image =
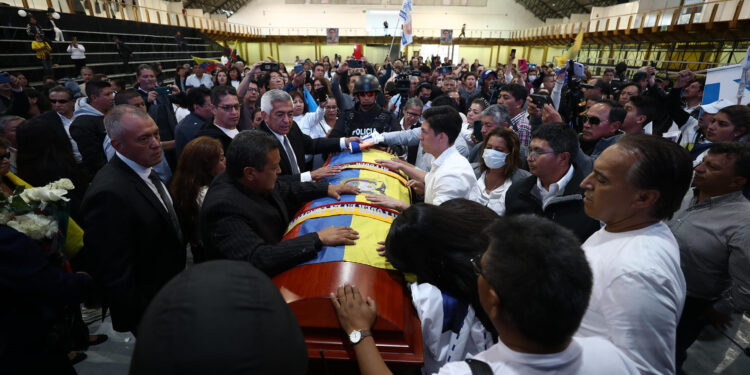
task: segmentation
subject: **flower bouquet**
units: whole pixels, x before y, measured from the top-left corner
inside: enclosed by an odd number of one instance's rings
[[[65,236],[67,229],[69,214],[66,193],[74,188],[73,183],[66,177],[42,187],[28,188],[19,185],[10,196],[5,196],[0,201],[0,224],[7,225],[26,235],[39,244],[43,251],[55,260],[62,261],[62,247],[65,242]]]

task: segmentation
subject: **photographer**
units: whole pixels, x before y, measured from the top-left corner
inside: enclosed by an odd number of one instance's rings
[[[179,87],[173,85],[169,85],[165,87],[156,87],[156,75],[154,69],[149,64],[143,64],[138,67],[136,75],[137,89],[146,104],[147,113],[154,120],[158,127],[162,148],[164,149],[167,160],[172,170],[176,170],[176,159],[174,131],[178,123],[175,115],[170,96],[180,93]]]

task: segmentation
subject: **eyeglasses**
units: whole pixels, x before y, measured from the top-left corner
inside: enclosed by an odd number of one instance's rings
[[[477,277],[481,276],[486,278],[483,273],[481,266],[481,257],[479,258],[474,258],[470,259],[470,262],[472,266],[474,272]]]
[[[551,154],[556,153],[553,151],[547,151],[549,152],[541,151],[529,151],[527,155],[530,160],[536,160],[540,155]]]
[[[228,112],[232,110],[233,109],[238,111],[241,109],[241,105],[239,104],[235,104],[237,105],[221,105],[217,107],[221,109],[224,111]]]
[[[333,111],[339,110],[337,106],[326,106],[325,105],[324,110]]]
[[[419,113],[406,112],[407,116],[416,117],[421,117],[421,114]]]
[[[248,88],[247,90],[250,91],[257,92],[260,91],[256,88]]]
[[[593,116],[583,115],[585,116],[582,116],[583,123],[589,122],[588,123],[593,126],[597,126],[601,123],[601,119],[599,117]]]
[[[374,92],[361,92],[358,94],[359,96],[372,97],[376,95],[376,93]]]
[[[59,100],[51,99],[49,100],[51,104],[59,103],[64,104],[69,102],[71,100]]]

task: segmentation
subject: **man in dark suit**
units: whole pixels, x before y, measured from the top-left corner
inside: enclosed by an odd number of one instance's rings
[[[73,156],[77,163],[81,163],[82,159],[77,144],[70,134],[70,127],[72,123],[74,115],[75,101],[72,91],[62,86],[58,86],[50,89],[48,94],[50,102],[52,106],[52,110],[39,115],[39,119],[42,120],[50,126],[51,130],[58,133],[64,138],[69,140],[70,147],[69,151]]]
[[[221,142],[225,153],[225,155],[233,138],[238,134],[237,125],[239,121],[240,111],[241,106],[235,89],[231,86],[216,86],[211,92],[211,102],[213,105],[212,111],[214,116],[212,122],[206,122],[200,130],[196,133],[194,138],[202,136],[206,136],[217,139]]]
[[[341,171],[340,167],[327,166],[311,171],[305,160],[305,154],[316,154],[338,152],[349,147],[350,138],[321,138],[313,139],[302,132],[299,127],[293,120],[293,105],[291,96],[283,90],[270,90],[263,94],[261,101],[261,110],[263,121],[259,127],[259,129],[269,133],[277,140],[281,156],[280,166],[282,175],[297,181],[305,182],[316,181],[333,175]]]
[[[159,139],[159,129],[149,115],[139,108],[124,104],[118,106],[106,116],[104,123],[117,154],[97,174],[87,192],[82,205],[85,251],[90,251],[95,264],[92,274],[104,291],[104,305],[110,308],[114,330],[136,332],[142,314],[150,301],[164,284],[184,269],[186,257],[185,246],[172,202],[167,190],[151,167],[159,163],[162,155]]]
[[[291,217],[306,201],[327,196],[339,199],[341,194],[358,194],[360,190],[348,185],[330,185],[324,182],[310,183],[276,180],[280,170],[281,156],[278,143],[273,137],[259,130],[241,132],[233,141],[226,154],[226,171],[215,178],[210,187],[202,206],[199,219],[201,240],[206,250],[208,259],[229,259],[246,261],[268,274],[273,275],[313,258],[322,247],[354,244],[359,234],[349,227],[329,227],[317,232],[308,233],[289,240],[281,241]]]
[[[129,73],[129,60],[133,54],[130,48],[116,36],[112,38],[116,48],[116,50],[123,62],[123,73]]]

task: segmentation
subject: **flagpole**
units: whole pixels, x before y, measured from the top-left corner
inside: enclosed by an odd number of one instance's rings
[[[390,57],[391,55],[393,45],[395,40],[396,32],[394,32],[394,34],[392,38],[392,41],[389,48],[388,56]],[[397,24],[395,28],[394,27],[394,31],[397,31],[400,24],[401,17],[398,17]]]

